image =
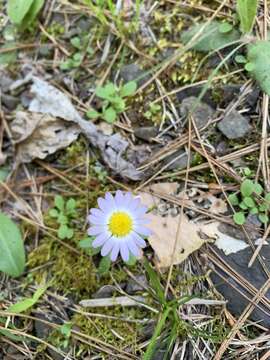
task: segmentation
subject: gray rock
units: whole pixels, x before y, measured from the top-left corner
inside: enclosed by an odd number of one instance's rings
[[[92,297],[93,298],[97,299],[102,298],[108,298],[112,297],[114,292],[115,292],[115,287],[111,285],[104,285],[93,294]]]
[[[122,68],[121,68],[119,76],[124,82],[124,83],[135,80],[136,81],[137,81],[138,86],[142,86],[150,77],[149,74],[146,74],[145,71],[140,68],[137,64],[134,63],[123,66]]]
[[[247,220],[246,218],[245,228],[251,240],[255,241],[256,240],[262,236],[259,230],[261,226],[261,224],[259,221],[254,219],[258,217],[255,215],[248,215]],[[245,233],[241,229],[239,226],[234,226],[229,224],[223,223],[221,223],[218,228],[221,232],[227,235],[236,239],[245,241],[246,237]]]
[[[151,138],[153,138],[158,135],[158,130],[157,128],[153,126],[154,127],[142,127],[136,128],[134,131],[134,135],[138,138],[147,141],[151,142]]]
[[[187,116],[189,112],[191,112],[192,110],[192,115],[195,123],[198,128],[204,127],[213,116],[214,115],[214,111],[212,107],[211,107],[207,104],[197,100],[197,98],[193,96],[184,99],[183,100],[180,106],[180,112],[181,116]],[[193,109],[194,105],[195,106],[194,111]]]
[[[239,316],[243,311],[254,296],[248,292],[247,288],[231,277],[229,272],[224,271],[224,268],[220,268],[216,265],[214,265],[214,269],[211,273],[210,276],[216,288],[228,302],[226,306],[233,315]],[[257,258],[251,268],[249,268],[248,264],[252,256],[253,252],[251,248],[246,248],[236,253],[232,254],[226,256],[223,252],[213,245],[214,249],[227,265],[253,285],[256,289],[260,289],[268,279]],[[255,321],[268,328],[270,327],[270,311],[261,302],[254,310],[250,316],[250,320]],[[270,245],[264,245],[260,253],[266,264],[268,269],[270,266]],[[268,290],[265,296],[270,300],[270,290]]]
[[[58,317],[53,314],[47,313],[49,312],[45,312],[43,313],[38,313],[36,314],[36,318],[37,318],[34,323],[34,327],[37,338],[42,339],[47,339],[53,330],[53,328],[46,324],[41,321],[37,320],[39,319],[56,324],[61,324],[61,322]],[[48,348],[48,352],[54,360],[63,360],[64,358],[62,355],[52,349]],[[68,349],[61,349],[62,351],[67,352]]]
[[[0,86],[1,92],[7,92],[10,86],[13,82],[13,81],[4,70],[0,69]]]
[[[228,115],[224,115],[226,116],[219,122],[217,126],[220,131],[229,139],[237,139],[245,136],[251,129],[252,128],[250,124],[248,119],[241,115],[238,111],[232,110]]]
[[[4,104],[6,108],[11,111],[15,110],[17,106],[19,103],[19,98],[12,96],[13,95],[2,94],[1,99],[3,106]]]
[[[139,275],[134,278],[138,281],[136,281],[132,279],[131,278],[129,282],[128,283],[126,288],[126,292],[129,294],[133,294],[137,292],[137,291],[141,291],[145,289],[144,288],[148,286],[148,284],[147,279],[145,275]]]
[[[171,162],[172,162],[166,169],[166,170],[170,171],[171,170],[182,170],[186,168],[187,166],[188,160],[188,156],[186,152],[186,151],[182,150],[179,150],[174,153],[166,158],[163,162],[163,167]],[[193,161],[194,155],[192,152],[190,158],[190,163]],[[173,162],[171,161],[177,158],[178,159]]]
[[[148,145],[147,147],[145,143],[141,145],[136,146],[132,149],[128,148],[127,152],[126,153],[127,160],[129,161],[136,167],[140,166],[142,164],[147,161],[152,154],[152,151]]]

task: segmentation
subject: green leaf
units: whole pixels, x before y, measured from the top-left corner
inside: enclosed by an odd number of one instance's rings
[[[117,97],[112,101],[111,102],[113,105],[113,107],[117,113],[120,113],[124,111],[125,109],[125,102],[121,97]]]
[[[243,201],[247,207],[252,208],[256,206],[255,201],[250,197],[245,197],[243,200]]]
[[[251,172],[250,168],[247,167],[243,169],[245,176],[250,176],[251,174]]]
[[[156,295],[160,303],[165,305],[166,303],[166,299],[164,294],[164,290],[160,282],[159,277],[152,267],[149,263],[147,259],[144,259],[144,266],[146,270],[149,277],[150,283],[155,292]]]
[[[120,91],[120,95],[123,97],[131,96],[132,95],[136,92],[137,88],[137,83],[135,81],[131,81],[127,83],[122,87],[121,87]]]
[[[46,287],[41,287],[36,290],[32,298],[27,298],[23,300],[16,303],[17,304],[12,305],[6,310],[7,312],[16,313],[20,313],[24,312],[30,308],[37,303],[46,290],[47,289],[47,285]]]
[[[267,193],[265,196],[265,201],[268,203],[270,203],[270,193]]]
[[[69,229],[67,225],[63,224],[59,227],[57,234],[58,232],[58,236],[60,239],[64,239],[67,238],[68,233]]]
[[[103,99],[107,99],[111,96],[115,94],[116,94],[116,89],[113,83],[109,83],[103,87],[98,87],[96,90],[95,94],[99,97]]]
[[[11,276],[15,277],[19,276],[23,273],[25,266],[25,253],[23,241],[19,230],[16,224],[4,214],[0,212],[0,270],[6,273]]]
[[[7,12],[10,19],[14,24],[19,25],[21,24],[28,11],[29,11],[32,4],[33,4],[34,0],[8,0],[7,5]]]
[[[58,209],[63,212],[64,210],[64,204],[65,206],[64,198],[62,196],[58,195],[56,195],[54,202],[57,209]]]
[[[59,214],[59,213],[56,209],[52,208],[54,209],[50,209],[49,213],[50,217],[54,218],[58,218]]]
[[[252,72],[255,68],[255,64],[251,62],[249,62],[245,64],[245,70],[249,72]]]
[[[68,219],[67,216],[62,213],[58,214],[58,217],[57,222],[60,224],[64,225],[68,223]]]
[[[236,194],[230,194],[228,197],[228,199],[231,205],[234,206],[238,205],[239,204],[239,200]]]
[[[100,113],[94,110],[89,110],[88,112],[87,110],[86,116],[91,119],[95,119],[100,117],[101,115]]]
[[[265,214],[259,214],[258,217],[261,222],[265,224],[268,223],[269,219],[269,217]]]
[[[263,40],[259,40],[252,44],[248,45],[248,59],[251,64],[253,64],[253,68],[250,71],[251,75],[257,80],[261,88],[266,94],[270,95],[270,42]]]
[[[245,64],[247,61],[246,57],[245,57],[242,55],[238,55],[235,57],[235,61],[240,64]],[[247,176],[249,176],[248,174]]]
[[[91,246],[93,245],[92,244],[95,239],[94,235],[93,237],[88,237],[79,241],[79,247],[82,249],[87,250],[87,253],[92,256],[98,254],[100,251],[100,247],[95,248]]]
[[[196,24],[182,34],[181,39],[184,44],[186,44],[204,27],[203,33],[199,36],[195,44],[191,47],[195,50],[203,52],[208,52],[220,49],[233,42],[240,38],[240,34],[237,30],[233,29],[229,32],[225,33],[221,33],[219,29],[221,23],[216,21],[212,21],[211,23],[205,26],[205,23]]]
[[[253,214],[258,214],[258,212],[259,212],[257,207],[253,207],[250,211],[250,214],[255,215]]]
[[[59,329],[60,333],[67,338],[69,338],[71,335],[72,326],[72,322],[67,322],[63,324]]]
[[[248,33],[252,30],[256,15],[258,6],[258,0],[237,0],[237,11],[240,18],[240,28],[243,34],[244,33]]]
[[[242,183],[240,187],[241,194],[245,197],[249,197],[254,191],[254,183],[249,179],[245,179]]]
[[[263,190],[262,186],[258,183],[254,183],[254,193],[258,194],[256,195],[261,195],[263,191]]]
[[[17,52],[16,50],[12,50],[6,52],[0,53],[0,65],[9,65],[17,61]],[[12,42],[7,42],[7,43],[0,47],[0,50],[8,49],[12,49],[17,46],[16,43]]]
[[[98,272],[100,275],[104,275],[104,274],[108,273],[111,265],[111,260],[109,256],[106,256],[102,258],[99,264],[98,271]]]
[[[73,229],[69,228],[68,228],[66,232],[66,238],[71,239],[73,237],[74,233]]]
[[[81,47],[81,42],[80,38],[76,36],[77,37],[73,37],[70,41],[70,42],[72,45],[74,47],[78,49],[82,48]]]
[[[264,212],[268,210],[269,206],[267,203],[263,203],[259,205],[259,210],[260,212]]]
[[[233,217],[235,223],[239,225],[243,225],[244,224],[246,219],[245,220],[245,216],[243,212],[236,212]]]
[[[67,201],[66,205],[66,209],[68,213],[73,214],[76,209],[76,203],[75,199],[71,198]]]
[[[220,24],[219,27],[219,31],[222,33],[226,33],[230,32],[233,28],[233,27],[230,23],[226,22],[224,22]]]
[[[133,266],[135,265],[137,261],[137,257],[134,257],[136,256],[130,254],[129,258],[127,262],[124,262],[129,266]]]
[[[244,210],[247,210],[248,208],[248,206],[242,201],[239,205],[240,208]]]
[[[44,0],[34,0],[29,10],[26,15],[23,19],[20,29],[23,30],[30,26],[33,22],[37,16],[44,4]]]
[[[103,116],[104,120],[108,122],[109,123],[114,123],[116,121],[117,115],[115,110],[111,107],[110,107],[103,112]]]
[[[161,333],[163,328],[165,327],[167,318],[168,318],[169,314],[172,310],[172,308],[171,307],[167,307],[163,313],[161,315],[158,322],[157,323],[155,330],[152,337],[142,358],[142,360],[154,360],[155,356],[154,354],[158,341],[158,337],[159,337]]]
[[[4,182],[9,174],[10,170],[6,167],[0,167],[0,182]]]

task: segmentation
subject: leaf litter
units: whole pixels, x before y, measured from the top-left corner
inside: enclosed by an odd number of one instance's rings
[[[145,188],[139,193],[142,203],[152,210],[148,215],[150,222],[149,228],[152,232],[148,239],[149,242],[154,251],[158,267],[163,268],[182,263],[190,254],[199,249],[206,243],[212,242],[227,255],[241,250],[249,246],[244,241],[236,239],[223,233],[219,229],[221,222],[205,220],[200,222],[196,222],[189,219],[187,215],[181,213],[179,207],[177,215],[173,216],[168,212],[165,216],[160,214],[159,207],[161,203],[161,198],[155,194],[164,195],[173,195],[183,200],[186,206],[194,205],[193,201],[186,195],[182,192],[175,194],[178,187],[178,183],[156,183]],[[224,212],[225,207],[222,200],[209,193],[205,193],[204,197],[209,199],[211,204],[210,209],[214,213]],[[204,193],[200,190],[200,194]]]
[[[64,120],[73,122],[79,127],[81,132],[85,135],[91,144],[99,149],[104,162],[108,165],[111,170],[125,178],[138,181],[143,178],[143,173],[137,170],[133,164],[125,160],[123,156],[128,147],[128,142],[122,138],[120,134],[117,133],[109,136],[103,133],[92,123],[83,119],[79,113],[65,94],[45,81],[33,76],[32,78],[33,84],[31,88],[31,92],[34,96],[29,105],[29,111],[35,113],[41,113],[50,115]]]

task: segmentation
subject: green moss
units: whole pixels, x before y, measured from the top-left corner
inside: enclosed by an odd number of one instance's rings
[[[53,287],[64,294],[72,293],[76,296],[90,295],[97,289],[96,276],[96,268],[91,258],[84,255],[85,254],[78,255],[49,238],[45,238],[39,247],[29,254],[28,265],[30,269],[43,265],[50,261],[52,264],[48,267],[44,267],[38,270],[33,273],[34,278],[38,283],[46,274],[48,279],[53,279]]]
[[[99,339],[120,349],[124,349],[128,347],[130,352],[134,354],[137,352],[138,339],[141,335],[142,326],[141,324],[124,321],[120,319],[101,318],[97,317],[88,317],[81,314],[77,314],[72,317],[72,322],[78,326],[83,333]],[[130,319],[141,319],[145,317],[146,313],[144,309],[139,307],[129,308],[115,307],[113,308],[101,308],[96,309],[91,308],[91,312],[96,313],[101,313],[104,315]]]

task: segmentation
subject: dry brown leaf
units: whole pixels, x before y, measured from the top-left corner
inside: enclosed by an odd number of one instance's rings
[[[219,222],[205,223],[195,223],[189,220],[185,215],[180,213],[176,216],[167,215],[162,217],[157,209],[147,215],[151,222],[148,227],[152,230],[152,235],[149,236],[148,240],[155,253],[158,266],[162,268],[171,266],[173,264],[178,264],[182,262],[192,253],[197,250],[206,242],[220,240],[219,244],[224,244],[230,246],[230,239],[223,234],[218,230]],[[176,192],[178,185],[177,183],[160,183],[146,187],[139,193],[142,203],[150,208],[157,207],[160,203],[160,199],[154,193],[170,195]],[[211,212],[222,212],[224,209],[223,201],[210,194],[205,194],[205,198],[211,200]],[[190,199],[182,193],[176,196],[184,199],[194,205]]]
[[[46,114],[21,112],[17,112],[15,120],[11,124],[10,128],[15,145],[16,143],[17,156],[16,160],[20,163],[25,163],[30,162],[35,158],[44,159],[47,155],[52,154],[58,150],[67,147],[75,140],[76,140],[80,132],[79,127],[75,124],[70,123]]]
[[[178,264],[182,262],[192,253],[200,248],[205,242],[213,239],[201,235],[204,234],[214,235],[214,228],[211,230],[212,224],[196,224],[188,219],[185,215],[179,215],[175,217],[170,216],[162,217],[158,215],[149,214],[149,218],[151,222],[149,226],[153,233],[149,236],[148,240],[156,255],[159,267],[168,267],[172,264]],[[177,238],[178,223],[180,222],[180,227]]]

